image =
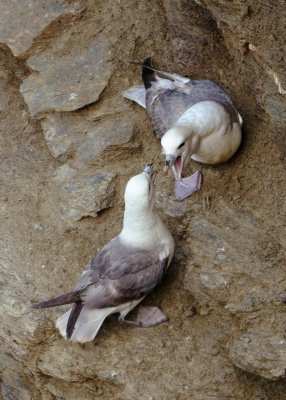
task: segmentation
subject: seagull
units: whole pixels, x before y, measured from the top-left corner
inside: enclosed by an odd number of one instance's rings
[[[76,342],[85,343],[94,339],[106,317],[114,313],[119,313],[119,322],[140,327],[152,327],[164,322],[169,318],[157,307],[140,307],[136,321],[125,320],[126,315],[140,303],[155,287],[161,280],[171,261],[174,253],[174,240],[169,230],[157,214],[154,208],[154,180],[156,174],[153,170],[153,164],[149,162],[141,174],[134,176],[128,181],[125,191],[125,207],[123,225],[121,232],[109,242],[90,260],[81,276],[80,281],[72,291],[42,302],[33,304],[31,308],[38,309],[58,306],[66,304],[73,304],[73,307],[57,320],[56,325],[61,335],[66,339]]]
[[[181,177],[183,169],[190,158],[203,164],[217,164],[225,162],[232,157],[237,150],[241,142],[241,134],[242,118],[229,97],[217,84],[208,80],[192,80],[174,73],[170,73],[154,69],[150,58],[145,60],[142,66],[142,78],[145,85],[137,85],[123,92],[123,96],[136,102],[146,109],[153,124],[156,136],[161,139],[162,151],[165,156],[165,172],[171,167],[176,181],[175,192],[177,199],[182,200],[200,188],[202,176],[200,172],[186,178]]]

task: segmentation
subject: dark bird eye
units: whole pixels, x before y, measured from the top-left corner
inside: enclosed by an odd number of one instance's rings
[[[178,147],[178,149],[182,148],[185,144],[185,142],[181,143]]]

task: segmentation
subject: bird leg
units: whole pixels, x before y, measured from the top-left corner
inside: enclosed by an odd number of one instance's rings
[[[120,323],[133,326],[137,327],[141,327],[141,323],[137,321],[126,320],[124,316],[122,315],[120,315],[118,319]]]
[[[168,318],[158,307],[146,306],[140,306],[137,317],[137,321],[135,321],[125,320],[124,316],[120,315],[119,318],[119,322],[122,323],[133,326],[146,328],[153,327],[162,323],[168,320]]]
[[[181,201],[200,189],[202,181],[202,175],[201,171],[197,171],[192,175],[188,177],[180,179],[181,180],[176,181],[174,190],[174,194],[176,198],[176,199]]]

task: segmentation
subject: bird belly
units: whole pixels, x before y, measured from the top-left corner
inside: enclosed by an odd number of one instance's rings
[[[196,161],[208,164],[217,164],[222,163],[226,161],[232,157],[237,150],[241,142],[241,129],[239,123],[234,123],[232,127],[227,127],[227,129],[216,131],[207,136],[202,138],[199,146],[195,153],[191,155],[191,158]]]

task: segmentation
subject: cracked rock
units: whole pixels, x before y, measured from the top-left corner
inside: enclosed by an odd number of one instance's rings
[[[65,164],[56,171],[53,178],[55,183],[59,190],[59,205],[60,211],[65,218],[71,221],[76,221],[88,216],[96,217],[99,211],[111,207],[115,190],[114,181],[116,174],[103,172],[96,174],[88,174],[80,173],[66,164]]]
[[[68,51],[61,49],[61,54],[57,54],[56,49],[48,49],[29,58],[27,63],[35,72],[22,82],[20,89],[29,108],[30,113],[33,115],[53,110],[58,111],[73,111],[98,100],[101,93],[108,84],[111,74],[111,67],[108,61],[109,53],[106,39],[102,36],[98,35],[92,42],[83,47],[79,46]],[[64,46],[68,46],[66,42]]]
[[[74,5],[62,0],[21,0],[20,2],[16,0],[4,0],[0,2],[0,42],[7,44],[10,48],[15,56],[18,56],[26,52],[32,44],[34,39],[54,20],[63,15],[80,13],[84,8],[79,3],[75,3]]]
[[[92,164],[101,162],[102,158],[106,158],[110,161],[113,159],[122,159],[122,156],[127,156],[132,148],[139,147],[135,144],[132,144],[131,140],[133,136],[134,127],[133,122],[127,119],[114,119],[104,121],[87,132],[84,142],[78,147],[75,158],[78,162],[86,164]]]
[[[47,144],[52,155],[56,158],[63,157],[67,158],[72,155],[79,164],[90,164],[99,163],[106,158],[110,161],[113,159],[120,159],[127,156],[132,149],[137,149],[138,145],[132,142],[134,131],[134,123],[130,119],[124,118],[118,118],[108,119],[101,122],[97,122],[88,121],[84,118],[78,115],[63,115],[56,114],[47,116],[42,122],[44,134]]]
[[[46,116],[46,118],[41,121],[41,123],[45,139],[49,149],[54,158],[58,158],[65,155],[66,156],[73,154],[76,149],[85,139],[85,134],[88,128],[88,126],[83,118],[81,118],[76,115],[71,116],[69,115],[63,115],[57,113]]]
[[[228,345],[229,351],[229,356],[231,360],[237,367],[270,380],[276,380],[280,378],[285,378],[286,374],[286,341],[283,337],[271,336],[261,333],[245,333],[245,334]]]

